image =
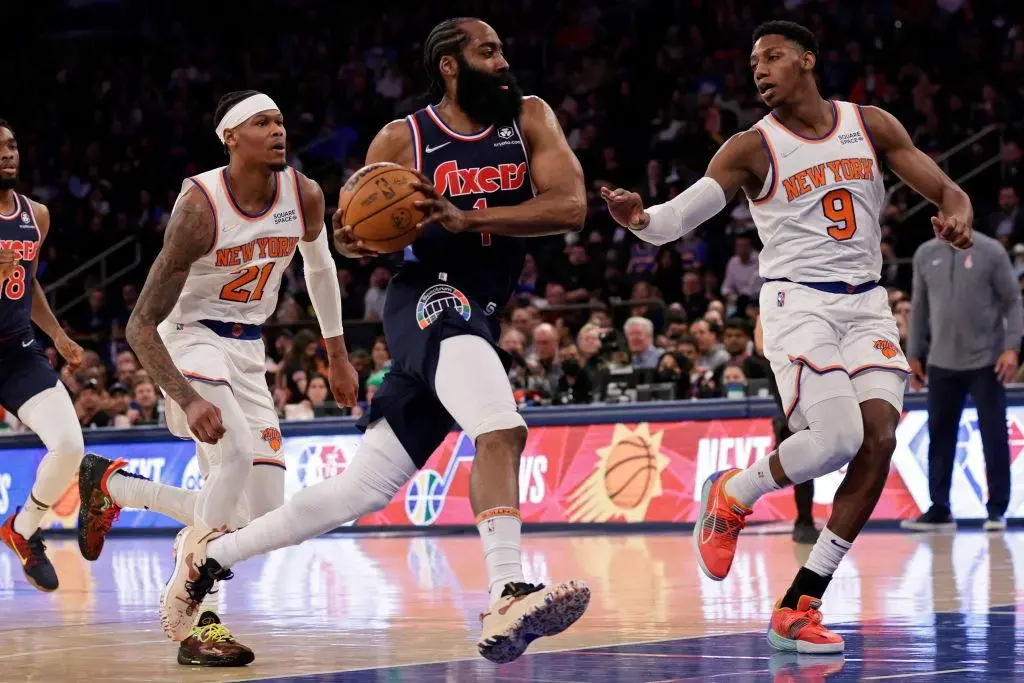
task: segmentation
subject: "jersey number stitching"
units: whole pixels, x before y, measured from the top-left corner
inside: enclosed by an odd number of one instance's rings
[[[2,290],[4,297],[10,300],[20,300],[24,295],[26,290],[25,281],[25,268],[20,264],[15,266],[9,277],[3,285]]]
[[[825,217],[829,220],[838,223],[827,228],[828,235],[838,241],[845,241],[851,239],[857,231],[857,226],[854,205],[850,191],[846,189],[840,188],[828,192],[822,199],[822,209]]]
[[[491,246],[492,243],[491,238],[491,234],[486,232],[481,234],[481,240],[482,246]],[[486,198],[479,198],[474,204],[473,208],[474,210],[487,208],[487,202]]]
[[[260,268],[256,266],[249,266],[240,270],[233,271],[232,275],[238,274],[238,277],[224,285],[220,293],[220,299],[238,303],[247,303],[261,300],[267,283],[276,263],[271,261]],[[255,288],[251,291],[242,288],[258,278]]]

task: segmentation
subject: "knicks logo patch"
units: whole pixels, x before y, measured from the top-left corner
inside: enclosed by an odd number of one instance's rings
[[[873,345],[875,349],[879,350],[886,359],[891,359],[897,356],[900,351],[896,345],[889,341],[880,339],[876,341]]]
[[[779,291],[777,297],[777,306],[782,308],[785,304],[785,291]]]
[[[467,297],[459,290],[447,284],[438,284],[427,289],[418,300],[416,308],[416,321],[421,330],[425,329],[432,324],[447,310],[453,310],[465,320],[469,322],[471,315],[471,306]]]
[[[279,430],[274,428],[266,428],[262,430],[260,437],[263,441],[268,442],[271,448],[274,452],[278,452],[282,445],[282,436]]]

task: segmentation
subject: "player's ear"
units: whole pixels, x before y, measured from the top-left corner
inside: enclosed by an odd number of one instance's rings
[[[233,129],[227,129],[224,133],[224,146],[226,151],[230,151],[232,144],[237,142],[237,138]]]
[[[806,70],[813,71],[816,64],[816,55],[812,52],[806,50],[803,54],[801,59],[802,63],[802,67]]]
[[[446,55],[441,58],[439,66],[442,74],[452,77],[456,76],[458,69],[458,63],[454,56],[450,55]]]

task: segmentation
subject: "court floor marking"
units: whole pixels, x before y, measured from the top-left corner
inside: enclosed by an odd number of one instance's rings
[[[937,671],[908,673],[866,677],[861,678],[862,681],[877,680],[891,680],[918,677],[927,676],[936,676],[955,673],[978,673],[977,671],[967,668],[962,668],[958,669],[953,669]]]
[[[597,654],[605,655],[670,657],[678,655],[662,653],[593,653],[589,651],[612,647],[627,647],[692,640],[764,633],[764,628],[726,633],[715,633],[646,640],[640,641],[610,643],[573,648],[563,648],[531,653],[523,656],[535,656],[551,654],[577,653],[586,655]],[[441,664],[455,664],[481,661],[480,657],[435,660],[402,664],[382,665],[352,669],[331,669],[308,672],[270,675],[243,679],[245,683],[317,676],[339,673],[347,673],[408,668]],[[860,659],[850,658],[846,661],[859,661],[864,662],[875,661],[921,663],[931,663],[932,660],[883,659]],[[840,622],[833,627],[850,627],[883,621],[886,616],[862,621]],[[726,657],[718,655],[692,655],[696,658],[769,659],[771,657]],[[929,612],[932,615],[949,614],[972,615],[976,612],[944,611]],[[959,669],[940,672],[923,672],[930,674],[939,674],[968,671],[973,669]],[[973,664],[987,664],[985,660],[974,660],[962,662]],[[1009,603],[1005,605],[991,605],[990,610],[1017,604]],[[898,674],[887,678],[902,678],[912,674]],[[689,679],[670,679],[667,683]],[[721,675],[736,676],[736,671]],[[717,678],[717,674],[703,678]],[[866,678],[862,680],[881,680]],[[989,612],[978,612],[983,615]],[[912,676],[924,675],[916,673]]]

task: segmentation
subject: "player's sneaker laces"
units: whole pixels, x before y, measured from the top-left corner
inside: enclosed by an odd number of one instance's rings
[[[767,635],[769,643],[777,650],[809,654],[841,653],[844,649],[844,639],[822,625],[822,615],[820,611],[821,600],[807,595],[800,597],[796,609],[782,608],[777,604],[773,612],[769,629]]]
[[[189,636],[203,599],[213,591],[216,581],[231,579],[233,575],[231,571],[221,567],[215,560],[206,558],[206,547],[210,541],[222,535],[223,531],[188,528],[176,541],[176,553],[174,569],[162,596],[160,614],[162,626],[166,635],[173,641],[181,641]]]
[[[39,590],[46,592],[54,591],[59,587],[58,578],[54,567],[46,555],[42,534],[39,528],[27,539],[14,530],[14,522],[20,507],[6,521],[0,529],[0,540],[15,553],[22,565],[26,579]]]
[[[492,604],[487,612],[481,615],[482,633],[478,643],[478,650],[483,657],[495,663],[506,663],[517,659],[532,641],[540,637],[558,635],[581,617],[587,608],[590,598],[590,588],[582,581],[570,581],[548,589],[542,584],[532,584],[520,582],[510,582],[506,584],[500,598]]]
[[[215,613],[207,610],[200,617],[198,622],[180,644],[177,656],[178,663],[183,665],[217,667],[231,667],[244,666],[252,662],[255,658],[251,649],[237,642]]]
[[[81,504],[79,510],[77,538],[80,550],[84,558],[91,561],[97,560],[101,554],[106,536],[119,516],[121,508],[113,499],[107,487],[107,482],[112,475],[128,464],[123,458],[113,461],[88,452],[82,460],[79,471],[79,489]]]
[[[725,492],[725,484],[732,477],[740,473],[739,468],[715,472],[705,481],[702,488],[700,509],[693,532],[694,544],[698,563],[705,575],[714,580],[721,581],[728,575],[735,555],[739,534],[746,524],[745,520],[752,510],[729,497]]]

